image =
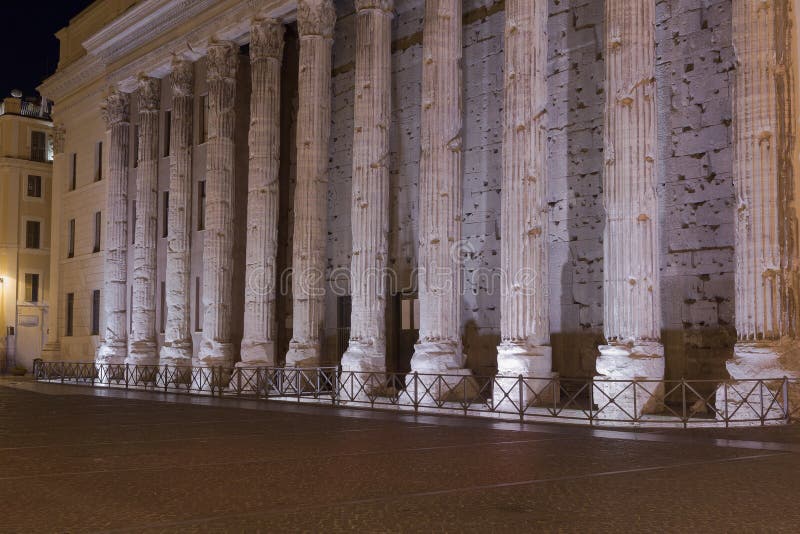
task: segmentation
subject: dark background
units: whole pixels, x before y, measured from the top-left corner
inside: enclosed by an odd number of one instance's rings
[[[3,12],[0,22],[0,48],[3,52],[0,73],[0,99],[9,96],[12,89],[20,89],[25,96],[36,96],[36,87],[46,78],[54,72],[58,63],[59,45],[54,33],[68,24],[69,20],[91,4],[93,0],[67,0],[29,1],[12,0],[0,2]]]

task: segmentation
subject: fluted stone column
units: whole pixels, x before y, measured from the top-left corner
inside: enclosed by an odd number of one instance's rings
[[[505,89],[503,137],[503,174],[501,196],[501,342],[498,348],[498,379],[494,393],[496,404],[508,401],[518,402],[520,397],[518,376],[537,377],[546,380],[527,380],[522,387],[523,403],[534,402],[536,396],[549,392],[552,363],[549,326],[548,271],[547,140],[547,31],[548,9],[547,2],[533,2],[529,0],[508,0],[506,5],[505,40]]]
[[[246,279],[244,301],[244,329],[241,348],[241,367],[275,366],[275,289],[279,207],[280,117],[280,94],[281,72],[284,41],[284,26],[275,20],[253,22],[250,35],[251,87],[249,145],[250,154],[248,184],[246,264]]]
[[[733,172],[737,196],[735,302],[737,337],[733,359],[726,364],[732,378],[774,378],[795,374],[800,362],[800,347],[797,340],[800,309],[800,277],[797,238],[797,217],[794,205],[798,183],[792,158],[795,150],[795,114],[790,31],[795,32],[786,0],[763,2],[733,0],[733,41],[737,62],[734,80],[733,104],[734,156]]]
[[[606,0],[606,72],[604,202],[607,217],[604,235],[604,333],[608,344],[599,347],[600,355],[595,366],[602,379],[595,400],[601,406],[609,401],[603,394],[615,399],[616,405],[600,415],[625,418],[657,408],[660,387],[657,383],[643,383],[634,397],[632,387],[621,393],[627,384],[606,382],[604,387],[602,380],[664,379],[664,355],[660,337],[659,244],[657,182],[655,164],[657,153],[655,60],[655,2],[651,0]]]
[[[735,281],[735,316],[737,336],[733,357],[726,364],[730,377],[737,380],[797,377],[800,366],[800,344],[797,339],[800,316],[800,254],[798,250],[798,220],[796,210],[798,183],[796,172],[796,94],[797,2],[786,0],[757,1],[733,0],[733,41],[737,62],[734,74],[733,107],[733,175],[737,198],[735,237],[736,264]],[[783,411],[771,400],[775,397],[782,399],[782,384],[776,381],[760,384],[750,382],[719,388],[717,392],[717,410],[727,410],[728,418],[758,420],[761,416],[783,420]],[[793,384],[789,387],[791,409],[800,401],[800,388]]]
[[[158,207],[159,110],[160,94],[160,79],[144,77],[139,79],[138,92],[139,116],[139,150],[136,183],[136,200],[137,212],[134,230],[135,234],[133,270],[130,347],[126,363],[137,364],[157,364],[155,315],[156,293],[156,250]]]
[[[342,370],[376,372],[386,371],[386,339],[385,324],[386,294],[385,273],[388,255],[389,193],[389,128],[391,117],[391,25],[393,0],[356,0],[356,49],[352,196],[351,212],[352,238],[351,280],[350,284],[352,301],[349,344],[341,362]]]
[[[65,132],[62,124],[57,124],[53,129],[53,154],[51,197],[51,229],[49,272],[49,287],[47,296],[46,335],[46,342],[42,349],[42,358],[46,361],[56,361],[60,355],[60,346],[58,334],[58,319],[60,307],[59,298],[59,281],[61,254],[61,233],[62,191],[66,190],[64,185],[69,173],[69,158],[64,156]]]
[[[126,299],[127,293],[127,272],[128,212],[128,157],[130,145],[129,96],[112,88],[105,101],[103,112],[104,118],[110,133],[107,193],[103,299],[105,314],[105,326],[103,338],[96,354],[96,362],[100,364],[120,364],[124,362],[128,348]]]
[[[462,352],[461,329],[461,262],[460,257],[462,210],[462,68],[462,4],[460,0],[426,0],[423,33],[421,135],[421,147],[419,189],[419,266],[420,336],[411,361],[411,370],[421,373],[463,373],[467,358]]]
[[[298,28],[300,39],[298,91],[299,103],[297,122],[297,180],[294,196],[294,224],[292,274],[293,308],[293,335],[286,358],[286,366],[316,366],[320,363],[321,340],[324,315],[324,281],[327,216],[328,149],[330,134],[331,98],[331,50],[336,13],[331,0],[299,0],[298,5]]]
[[[202,339],[198,354],[198,364],[203,365],[232,365],[235,354],[235,348],[231,341],[231,324],[233,248],[233,213],[235,152],[234,135],[235,131],[236,79],[238,47],[234,42],[215,42],[209,45],[207,56],[208,110],[208,131],[206,171],[206,229],[204,237],[203,262],[203,304],[205,308]]]
[[[192,203],[192,154],[194,66],[192,62],[175,58],[172,63],[170,79],[172,91],[172,105],[170,131],[170,174],[168,224],[168,239],[165,282],[166,300],[166,314],[164,343],[160,351],[160,363],[170,365],[190,365],[193,352],[191,332],[191,305],[190,300],[191,276],[191,225]]]

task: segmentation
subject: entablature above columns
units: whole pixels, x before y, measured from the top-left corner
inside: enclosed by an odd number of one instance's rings
[[[162,79],[171,72],[174,57],[195,61],[206,55],[210,43],[216,41],[230,41],[241,45],[249,42],[253,20],[274,19],[287,23],[296,20],[297,0],[146,0],[115,20],[83,43],[88,54],[47,79],[40,88],[40,92],[56,102],[99,79],[104,79],[104,86],[114,86],[126,93],[135,92],[140,75]]]

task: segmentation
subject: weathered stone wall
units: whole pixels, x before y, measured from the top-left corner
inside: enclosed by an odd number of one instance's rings
[[[659,189],[662,218],[662,318],[668,377],[720,375],[734,340],[732,328],[733,272],[733,190],[730,172],[730,71],[732,67],[730,28],[731,0],[707,1],[662,0],[657,2],[657,67],[659,139]],[[554,366],[564,376],[592,374],[602,334],[604,209],[602,203],[604,76],[602,0],[551,0],[549,7],[549,104],[550,305]],[[504,0],[467,0],[464,4],[464,112],[463,243],[464,275],[463,320],[465,348],[471,368],[484,371],[494,366],[499,332],[499,243]],[[416,264],[417,196],[423,0],[398,1],[393,26],[393,80],[391,150],[390,266],[395,270],[399,287],[412,286]],[[328,282],[346,290],[350,253],[350,187],[353,127],[354,12],[350,1],[339,1],[334,51],[332,132],[330,154]],[[336,354],[337,297],[329,292],[326,309],[327,355]]]

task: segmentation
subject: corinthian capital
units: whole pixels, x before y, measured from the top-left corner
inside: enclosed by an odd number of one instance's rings
[[[393,9],[394,0],[355,0],[355,5],[356,11],[368,10],[373,9],[391,13]]]
[[[193,92],[194,72],[194,66],[192,62],[178,57],[174,57],[171,65],[172,69],[170,79],[173,96],[177,97],[186,96],[192,96]]]
[[[108,127],[118,123],[129,122],[129,95],[120,91],[116,88],[112,87],[105,99],[101,111],[104,120]]]
[[[138,82],[138,103],[140,112],[152,112],[158,110],[160,101],[160,79],[144,76],[140,76]]]
[[[336,18],[336,14],[332,0],[299,0],[298,4],[297,19],[299,36],[321,36],[327,38],[332,38]]]
[[[207,81],[216,81],[228,79],[235,79],[237,66],[238,47],[235,42],[227,41],[213,41],[209,43],[207,54]]]
[[[251,60],[256,60],[270,58],[281,59],[282,57],[284,42],[284,27],[280,22],[272,19],[262,21],[258,20],[253,21],[251,28],[250,53]]]

